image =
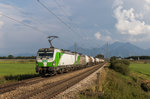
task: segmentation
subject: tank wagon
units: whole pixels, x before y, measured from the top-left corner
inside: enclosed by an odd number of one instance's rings
[[[62,50],[55,48],[42,48],[38,50],[36,60],[36,72],[40,74],[41,75],[50,74],[54,74],[66,72],[79,69],[94,65],[98,64],[100,63],[100,59],[91,57],[92,56],[83,55],[75,52],[71,52],[66,50]]]

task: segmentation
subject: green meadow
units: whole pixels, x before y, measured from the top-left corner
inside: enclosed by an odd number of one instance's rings
[[[134,72],[140,73],[146,75],[150,77],[150,63],[131,63],[130,65],[130,69],[133,73]]]
[[[27,74],[34,74],[35,72],[35,64],[27,64],[29,63],[25,64],[18,63],[16,64],[0,64],[0,76],[16,75]]]
[[[14,81],[18,81],[30,78],[37,77],[38,75],[35,71],[35,60],[26,60],[28,59],[20,60],[22,59],[17,60],[13,59],[14,60],[0,60],[0,84],[3,84],[8,83]]]

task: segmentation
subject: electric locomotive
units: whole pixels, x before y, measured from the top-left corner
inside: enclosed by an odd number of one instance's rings
[[[90,56],[84,55],[74,52],[73,52],[66,50],[61,50],[53,47],[51,42],[54,38],[50,40],[49,40],[51,47],[49,48],[42,48],[38,50],[36,60],[36,72],[42,75],[50,74],[54,74],[66,72],[79,69],[94,65],[99,63],[100,62],[98,58],[97,59]]]

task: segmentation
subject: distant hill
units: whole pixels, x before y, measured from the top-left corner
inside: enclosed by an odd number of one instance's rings
[[[135,56],[147,55],[148,57],[150,54],[150,49],[143,49],[136,46],[130,43],[114,42],[116,43],[110,44],[109,43],[108,50],[110,58],[112,56],[120,56],[122,57]],[[77,50],[78,48],[77,52],[92,56],[95,56],[100,53],[103,54],[107,53],[106,52],[106,45],[103,45],[103,46],[99,48],[85,49],[81,47],[77,46]],[[67,49],[70,49],[68,50],[74,51],[74,47],[73,46]]]
[[[123,57],[134,56],[150,56],[150,49],[143,49],[134,45],[130,43],[114,42],[116,43],[110,44],[108,46],[109,57],[114,56],[118,56],[119,58],[119,56]],[[96,56],[97,54],[101,54],[106,55],[106,45],[104,45],[98,48],[86,49],[88,48],[83,48],[79,46],[77,46],[77,52],[87,55],[92,56]],[[13,56],[36,56],[36,53],[22,53],[20,54],[16,54]],[[68,50],[74,51],[74,46],[72,46],[70,47],[66,49]]]

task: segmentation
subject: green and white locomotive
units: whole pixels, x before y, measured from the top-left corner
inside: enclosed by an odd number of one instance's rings
[[[94,58],[89,56],[83,55],[78,53],[65,50],[62,50],[52,47],[52,44],[50,48],[42,48],[38,50],[36,60],[36,72],[42,75],[49,74],[54,74],[66,72],[79,69],[84,68],[88,66],[91,66],[99,63],[100,62],[98,58]],[[51,45],[51,42],[50,43]]]

